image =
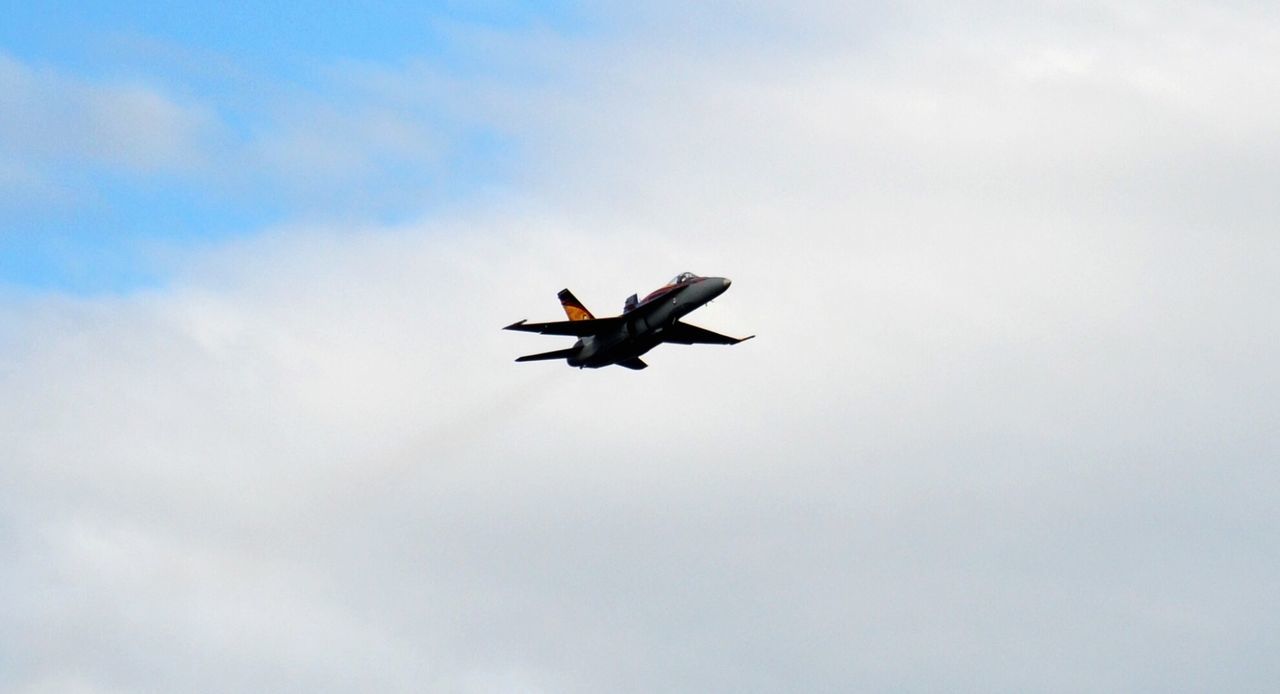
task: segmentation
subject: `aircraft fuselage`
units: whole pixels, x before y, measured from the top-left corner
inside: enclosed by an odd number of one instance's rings
[[[576,354],[567,359],[568,365],[586,368],[598,368],[641,356],[663,342],[663,333],[682,317],[704,305],[726,291],[732,282],[728,278],[707,277],[694,280],[688,284],[662,288],[652,293],[631,311],[623,315],[623,319],[617,328],[606,333],[581,338],[574,346]]]
[[[639,301],[635,295],[627,298],[622,315],[596,319],[567,288],[558,293],[568,321],[532,323],[522,320],[507,326],[505,329],[551,335],[577,336],[578,340],[571,348],[518,357],[517,361],[565,360],[569,365],[581,368],[596,368],[616,364],[636,371],[648,366],[638,358],[660,343],[733,345],[750,338],[735,338],[681,322],[682,317],[711,301],[727,290],[731,283],[729,279],[721,277],[702,277],[685,272]]]

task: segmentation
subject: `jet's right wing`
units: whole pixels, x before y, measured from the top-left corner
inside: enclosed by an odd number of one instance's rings
[[[620,317],[603,318],[539,323],[527,323],[524,319],[504,327],[504,329],[550,335],[560,335],[581,337],[598,334],[615,329],[620,324]]]
[[[703,328],[680,322],[677,322],[662,334],[663,341],[668,343],[689,344],[721,344],[732,345],[754,338],[754,335],[743,338],[736,338],[720,334]]]

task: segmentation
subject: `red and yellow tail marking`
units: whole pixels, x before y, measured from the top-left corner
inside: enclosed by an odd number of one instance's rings
[[[559,297],[563,308],[567,316],[570,321],[590,320],[595,318],[567,288],[559,293]]]
[[[566,314],[571,321],[589,320],[593,318],[592,314],[580,306],[576,306],[568,304],[563,305]]]

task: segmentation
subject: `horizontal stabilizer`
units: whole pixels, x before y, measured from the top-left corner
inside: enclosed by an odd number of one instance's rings
[[[503,329],[553,335],[558,335],[582,337],[597,334],[611,330],[618,326],[621,317],[610,317],[612,318],[589,319],[540,323],[527,323],[524,319],[505,327]]]
[[[662,334],[664,342],[690,345],[695,344],[719,344],[732,345],[754,338],[754,334],[744,338],[736,338],[720,334],[703,328],[680,322],[677,322]]]
[[[527,355],[519,357],[514,361],[518,362],[539,361],[544,360],[565,359],[573,355],[575,351],[573,348],[542,353]]]

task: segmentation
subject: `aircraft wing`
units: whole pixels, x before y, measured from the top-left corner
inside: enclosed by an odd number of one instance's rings
[[[537,323],[527,323],[524,319],[504,327],[504,329],[536,333],[540,334],[574,336],[580,337],[602,333],[616,328],[619,324],[620,317]]]
[[[720,334],[703,328],[680,322],[676,323],[662,334],[663,341],[668,343],[689,344],[721,344],[732,345],[754,338],[754,335],[743,338],[736,338]]]

